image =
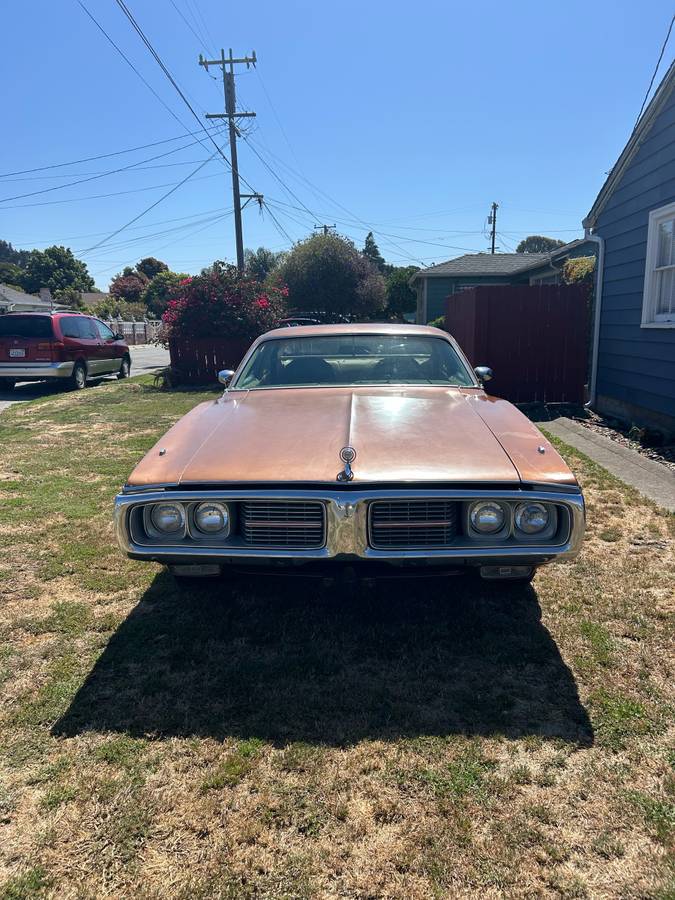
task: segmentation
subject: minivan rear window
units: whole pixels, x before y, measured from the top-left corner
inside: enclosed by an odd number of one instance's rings
[[[10,336],[26,338],[30,338],[51,339],[53,335],[51,318],[47,316],[23,316],[12,314],[0,315],[0,337]]]

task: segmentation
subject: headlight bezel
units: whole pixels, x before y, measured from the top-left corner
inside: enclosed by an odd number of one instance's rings
[[[146,534],[149,538],[156,541],[171,542],[184,539],[187,533],[187,517],[185,505],[181,502],[168,499],[157,503],[148,504],[143,507],[143,527]],[[180,516],[180,526],[172,531],[160,529],[157,525],[155,519],[155,512],[162,507],[174,507],[179,510]]]
[[[463,519],[465,536],[473,543],[484,545],[493,544],[500,546],[516,543],[520,545],[528,543],[534,545],[549,543],[554,539],[558,532],[561,524],[560,514],[556,504],[542,500],[527,500],[520,497],[508,498],[495,498],[487,496],[466,501],[464,505]],[[501,506],[505,513],[505,520],[502,528],[493,532],[482,532],[475,529],[472,520],[472,512],[476,506],[487,503],[495,503]],[[543,506],[548,512],[549,518],[546,528],[539,532],[533,533],[527,533],[517,528],[515,518],[517,509],[521,506],[529,506],[534,504]]]
[[[190,511],[190,534],[193,539],[198,540],[219,540],[226,539],[230,534],[232,518],[232,512],[228,504],[219,500],[212,501],[208,500],[192,504]],[[213,530],[205,530],[199,523],[198,518],[199,510],[205,507],[210,507],[222,510],[224,522],[223,527]]]
[[[541,500],[526,500],[513,505],[513,536],[517,541],[533,543],[550,542],[558,530],[558,522],[559,518],[557,506],[553,503],[549,503]],[[548,520],[546,526],[541,530],[534,532],[528,532],[521,529],[517,523],[517,514],[520,509],[529,506],[539,506],[545,509],[548,515]]]
[[[524,502],[517,505],[514,510],[514,525],[515,529],[526,535],[531,536],[538,535],[546,531],[548,527],[550,519],[550,511],[546,504],[536,501]],[[523,522],[523,517],[528,510],[540,510],[542,514],[543,524],[539,527],[527,527]]]
[[[501,500],[489,498],[481,498],[472,501],[468,504],[466,517],[469,536],[474,539],[487,540],[500,540],[508,537],[512,526],[512,513],[510,504]],[[500,508],[503,514],[503,520],[500,526],[490,531],[480,530],[475,526],[474,517],[474,513],[480,506],[495,506]]]

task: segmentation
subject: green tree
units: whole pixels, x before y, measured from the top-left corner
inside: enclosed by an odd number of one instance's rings
[[[15,286],[19,287],[23,278],[23,270],[17,265],[11,262],[5,261],[0,261],[0,283],[11,286]]]
[[[405,313],[410,313],[416,311],[417,299],[417,293],[410,287],[409,282],[414,273],[420,269],[416,266],[407,266],[405,267],[395,267],[386,278],[386,289],[387,311],[394,318],[403,318]]]
[[[31,251],[23,250],[18,250],[13,247],[11,243],[4,240],[0,240],[0,262],[4,262],[11,263],[21,268],[25,267]]]
[[[297,243],[278,270],[280,280],[288,287],[290,307],[298,311],[315,312],[327,321],[337,321],[345,317],[352,320],[373,318],[384,310],[386,301],[384,279],[369,260],[347,239],[335,234],[317,234]]]
[[[563,241],[540,235],[530,235],[521,241],[516,248],[516,253],[546,253],[565,245]]]
[[[286,255],[284,252],[275,252],[263,247],[258,247],[257,250],[246,249],[244,254],[245,260],[245,270],[247,275],[262,283],[279,267]]]
[[[170,299],[179,291],[180,283],[189,277],[186,273],[178,273],[167,270],[157,273],[147,286],[142,296],[142,300],[151,314],[158,318],[162,316]]]
[[[36,293],[42,287],[48,287],[54,295],[65,289],[72,288],[79,291],[92,291],[95,283],[89,274],[85,263],[75,258],[71,250],[63,246],[51,246],[42,251],[36,250],[31,251],[25,266],[22,282],[22,286],[28,293]]]
[[[58,291],[56,295],[60,303],[72,309],[82,310],[86,310],[86,305],[83,300],[81,292],[75,288],[70,287]]]
[[[154,257],[148,257],[140,260],[136,265],[136,271],[147,278],[149,280],[151,280],[160,273],[169,270],[169,266],[162,261]]]
[[[392,268],[387,264],[380,252],[372,231],[366,236],[364,247],[362,253],[376,268],[380,273],[385,274]]]
[[[106,294],[102,294],[100,300],[96,300],[90,303],[88,309],[91,313],[104,319],[117,318],[124,320],[143,320],[147,315],[147,309],[144,303],[136,302],[130,302],[114,296]]]

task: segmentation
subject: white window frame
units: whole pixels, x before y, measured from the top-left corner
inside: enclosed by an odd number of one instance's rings
[[[655,311],[656,306],[657,274],[656,264],[658,252],[658,229],[663,222],[675,218],[675,202],[662,207],[652,210],[649,215],[647,244],[641,324],[641,328],[653,328],[670,329],[675,328],[675,309],[668,318],[657,319]]]

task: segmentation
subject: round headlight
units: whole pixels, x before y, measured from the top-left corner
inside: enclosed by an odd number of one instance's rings
[[[548,525],[550,516],[548,508],[542,504],[538,503],[530,503],[526,504],[521,504],[516,508],[515,519],[516,527],[522,532],[528,534],[534,534],[544,531]]]
[[[471,524],[474,530],[480,533],[491,534],[498,532],[503,528],[505,522],[506,516],[504,509],[500,504],[493,501],[482,501],[474,504],[471,509],[470,516]]]
[[[183,528],[185,519],[183,506],[179,504],[167,503],[162,503],[153,506],[151,512],[150,518],[153,525],[159,532],[168,533],[173,533],[178,531]]]
[[[221,532],[227,527],[229,519],[229,513],[227,507],[220,503],[206,502],[200,504],[195,511],[194,517],[196,527],[202,532],[208,534]]]

